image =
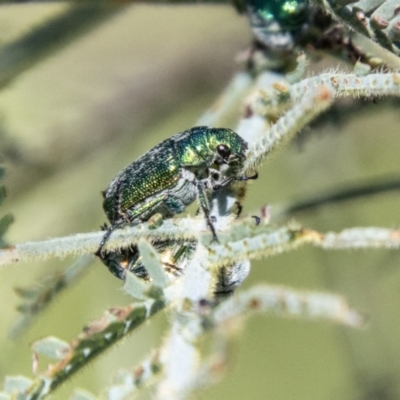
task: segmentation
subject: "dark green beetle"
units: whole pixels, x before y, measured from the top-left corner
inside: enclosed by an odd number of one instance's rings
[[[177,134],[157,145],[123,170],[112,180],[109,186],[103,193],[104,198],[103,207],[111,225],[107,230],[96,253],[102,259],[102,248],[113,230],[119,227],[146,221],[154,214],[159,213],[166,219],[184,211],[186,207],[198,199],[207,223],[213,234],[213,239],[217,240],[215,230],[210,217],[209,206],[209,196],[212,191],[228,186],[235,180],[242,180],[255,179],[256,176],[248,177],[238,176],[243,166],[248,146],[246,141],[233,131],[225,128],[210,128],[201,126],[193,128]]]
[[[305,32],[309,30],[310,21],[314,13],[307,0],[246,0],[246,12],[251,24],[253,33],[259,43],[265,45],[269,53],[284,53],[292,50],[302,41],[304,41]]]

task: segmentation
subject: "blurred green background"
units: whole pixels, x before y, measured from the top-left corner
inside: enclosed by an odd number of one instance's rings
[[[0,92],[0,153],[7,170],[6,183],[8,198],[0,210],[13,212],[15,220],[7,235],[8,242],[15,243],[96,230],[105,221],[100,193],[118,171],[161,140],[193,125],[205,109],[210,106],[238,68],[234,58],[252,41],[247,21],[228,6],[131,6],[121,6],[121,11],[57,49],[11,81]],[[208,399],[272,399],[276,400],[359,399],[400,399],[400,310],[400,254],[395,251],[326,252],[320,249],[304,248],[293,253],[253,262],[251,274],[243,286],[266,282],[307,290],[324,290],[344,294],[355,308],[367,314],[369,322],[365,329],[356,331],[326,323],[279,319],[274,317],[258,316],[251,319],[244,329],[225,380],[198,396]],[[251,184],[243,214],[258,213],[261,205],[289,203],[350,183],[398,173],[400,115],[396,109],[377,105],[339,127],[327,126],[316,131],[306,130],[307,140],[296,142],[282,151],[260,171],[260,179]],[[126,304],[131,300],[120,290],[121,284],[96,259],[85,277],[56,301],[20,339],[11,342],[6,335],[18,316],[15,306],[19,303],[12,287],[30,285],[36,278],[69,265],[73,259],[55,260],[45,262],[14,265],[1,270],[0,375],[13,374],[31,375],[31,353],[29,343],[43,336],[54,335],[69,342],[91,320],[99,317],[106,308]],[[83,387],[96,393],[111,381],[112,374],[120,367],[132,367],[160,342],[167,326],[166,315],[159,316],[99,359],[56,392],[54,398],[67,399],[74,387]],[[370,225],[396,228],[399,224],[398,192],[327,207],[295,217],[302,225],[323,231]],[[19,5],[2,5],[0,11],[0,45],[4,48],[48,20],[62,14],[69,7],[63,3],[28,3]]]

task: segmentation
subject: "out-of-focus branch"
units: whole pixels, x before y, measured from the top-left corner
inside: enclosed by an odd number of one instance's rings
[[[400,16],[396,11],[399,4],[397,0],[360,1],[348,0],[315,0],[318,4],[322,5],[325,10],[354,30],[367,37],[372,39],[384,48],[400,56],[399,38],[400,36]]]
[[[400,190],[400,179],[396,178],[389,179],[385,178],[386,179],[365,182],[352,185],[347,185],[347,187],[343,189],[333,190],[324,195],[314,197],[301,201],[292,204],[283,209],[281,213],[284,214],[293,214],[301,212],[305,212],[329,205],[330,205],[346,201],[354,200],[374,195],[377,195]]]
[[[74,4],[64,13],[48,21],[46,21],[22,37],[5,46],[0,49],[0,89],[2,89],[12,82],[21,74],[75,39],[87,32],[125,8],[126,7],[118,4],[110,4],[102,2],[85,2]]]

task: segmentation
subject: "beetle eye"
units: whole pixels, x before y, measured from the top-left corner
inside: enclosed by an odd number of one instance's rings
[[[221,144],[217,146],[217,151],[220,156],[224,159],[226,159],[230,156],[231,152],[231,150],[228,146]]]

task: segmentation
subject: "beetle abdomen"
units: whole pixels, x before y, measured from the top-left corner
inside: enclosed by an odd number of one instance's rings
[[[113,180],[105,191],[103,207],[110,222],[113,223],[121,219],[123,215],[127,215],[127,210],[132,211],[155,197],[160,193],[175,185],[179,179],[180,173],[180,169],[175,158],[173,149],[168,139],[152,149],[119,173],[117,177]]]

